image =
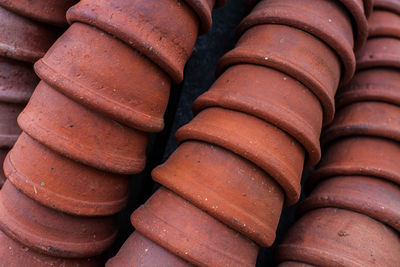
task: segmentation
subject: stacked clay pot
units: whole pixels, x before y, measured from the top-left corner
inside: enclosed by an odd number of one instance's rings
[[[11,265],[22,266],[28,259],[16,257],[25,248],[35,257],[49,265],[60,264],[67,266],[95,265],[99,264],[97,256],[103,253],[113,242],[117,234],[116,215],[125,206],[129,192],[129,182],[128,175],[138,173],[144,168],[147,137],[149,133],[161,131],[163,127],[163,117],[168,101],[171,82],[181,82],[183,78],[183,68],[193,49],[198,34],[208,31],[211,26],[211,12],[214,6],[214,0],[194,1],[159,0],[155,1],[141,0],[126,1],[122,0],[84,0],[69,9],[65,17],[66,8],[79,1],[56,1],[0,0],[0,4],[13,11],[40,21],[60,26],[71,25],[46,53],[23,49],[17,50],[19,58],[29,55],[32,62],[36,60],[35,71],[41,80],[34,91],[29,102],[17,119],[22,132],[12,150],[5,156],[4,171],[7,180],[0,194],[0,229],[20,245],[15,252],[0,251],[8,257]],[[45,40],[38,34],[26,39],[26,43],[39,48]],[[29,2],[32,6],[26,9]]]
[[[155,266],[171,266],[177,264],[177,256],[186,261],[186,265],[192,264],[202,266],[255,266],[258,246],[271,246],[275,239],[275,234],[283,205],[292,205],[298,201],[301,190],[300,181],[304,163],[314,166],[319,160],[321,155],[319,141],[322,125],[331,122],[334,112],[334,96],[338,85],[348,83],[355,70],[355,57],[353,49],[362,46],[367,37],[367,22],[363,2],[357,1],[264,0],[260,2],[239,26],[240,38],[236,47],[221,59],[217,70],[221,75],[211,88],[194,102],[195,118],[175,134],[180,145],[165,163],[153,170],[152,178],[163,186],[143,205],[132,214],[131,221],[136,230],[116,256],[108,262],[108,266],[132,265],[137,266],[150,262]],[[144,252],[139,242],[150,244]],[[156,255],[165,261],[153,262]],[[132,256],[141,254],[140,259]]]
[[[299,213],[304,214],[288,233],[284,241],[277,249],[277,257],[279,261],[297,261],[307,264],[322,266],[398,266],[400,261],[400,144],[400,74],[399,70],[400,42],[400,14],[399,9],[383,7],[380,3],[385,1],[376,1],[375,8],[369,19],[369,38],[364,48],[357,53],[357,73],[349,85],[341,88],[337,95],[338,110],[332,123],[324,131],[321,140],[325,148],[322,160],[318,168],[308,181],[308,189],[314,188],[311,194],[301,205]]]

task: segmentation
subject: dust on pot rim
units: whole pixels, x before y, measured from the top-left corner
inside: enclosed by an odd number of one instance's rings
[[[272,24],[266,24],[250,27],[239,40],[235,48],[223,56],[220,61],[217,68],[218,72],[221,73],[231,65],[242,63],[251,63],[273,68],[285,73],[291,76],[299,81],[309,88],[319,99],[324,110],[324,124],[328,123],[333,119],[334,109],[334,95],[339,84],[341,68],[339,59],[333,51],[323,42],[311,35],[301,30],[288,26]]]
[[[25,105],[0,102],[0,148],[10,148],[14,145],[21,131],[17,123],[17,118],[23,109]]]
[[[84,258],[99,255],[107,249],[113,242],[117,234],[116,217],[83,217],[74,216],[59,212],[41,205],[28,197],[18,190],[7,180],[2,188],[0,192],[0,228],[10,237],[38,252],[57,257],[74,258]]]
[[[111,215],[116,213],[123,209],[128,199],[129,191],[129,181],[128,177],[104,172],[79,163],[59,155],[36,141],[23,132],[4,162],[4,172],[10,182],[21,191],[31,198],[50,208],[62,211],[66,213],[82,216],[102,216]]]
[[[244,20],[240,23],[237,34],[241,34],[252,26],[260,24],[278,24],[285,25],[297,28],[309,33],[322,40],[334,50],[341,59],[343,70],[341,76],[341,83],[344,84],[348,82],[354,74],[356,65],[355,56],[353,51],[354,43],[351,21],[347,11],[341,4],[335,1],[321,0],[323,1],[303,0],[299,0],[295,1],[291,0],[265,0],[260,2]]]
[[[368,21],[369,25],[369,37],[389,37],[400,38],[400,14],[398,14],[384,10],[375,10],[370,17]]]
[[[400,14],[400,5],[399,1],[395,0],[373,0],[374,2],[374,8],[378,9],[382,9],[397,13],[398,14]]]
[[[35,64],[35,70],[39,77],[54,88],[76,101],[127,126],[148,132],[156,132],[161,131],[164,125],[163,117],[168,101],[171,83],[169,76],[147,58],[121,41],[102,31],[92,26],[80,23],[73,23],[67,31],[59,38],[42,59]]]
[[[147,142],[147,134],[137,130],[124,126],[93,111],[73,101],[52,88],[44,82],[41,81],[32,96],[31,100],[18,118],[18,123],[22,130],[39,142],[62,155],[82,163],[98,169],[110,172],[124,174],[131,174],[140,172],[144,168],[145,162],[145,153]]]
[[[131,221],[135,229],[145,236],[173,253],[195,265],[208,266],[254,266],[256,262],[258,248],[254,243],[243,236],[196,207],[166,188],[162,187],[144,204],[132,213]]]
[[[311,166],[315,165],[319,161],[321,156],[320,141],[319,141],[322,125],[322,108],[320,103],[314,94],[298,81],[285,74],[270,68],[262,66],[249,64],[238,64],[230,67],[219,77],[209,90],[196,99],[193,106],[194,113],[197,113],[208,107],[217,106],[246,113],[258,117],[288,133],[304,146],[308,153],[307,165]]]
[[[371,68],[381,67],[396,68],[400,68],[400,39],[389,37],[380,37],[378,38],[372,38],[368,40],[366,44],[361,50],[356,53],[357,65],[358,70],[362,69]]]
[[[167,72],[176,83],[180,83],[183,79],[183,69],[194,47],[195,42],[197,38],[199,21],[197,16],[192,9],[184,1],[168,0],[136,0],[132,1],[118,0],[83,0],[76,5],[70,8],[67,13],[67,19],[70,23],[78,21],[97,27],[122,40],[149,58]]]

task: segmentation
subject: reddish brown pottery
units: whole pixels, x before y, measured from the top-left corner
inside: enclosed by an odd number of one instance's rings
[[[369,39],[365,46],[356,54],[357,64],[357,68],[359,69],[374,68],[379,67],[400,68],[400,39],[388,37],[381,37],[379,38],[375,38]]]
[[[164,164],[154,169],[152,173],[153,179],[219,220],[245,235],[260,245],[266,247],[270,247],[275,239],[275,234],[279,220],[284,200],[284,194],[280,186],[262,170],[239,156],[220,147],[197,141],[187,141],[180,145]]]
[[[367,16],[369,16],[372,10],[372,4],[373,0],[339,0],[346,8],[352,16],[354,22],[356,26],[355,29],[355,43],[354,47],[356,51],[362,48],[367,40],[368,36],[368,27]]]
[[[124,207],[128,197],[129,179],[124,176],[103,172],[71,160],[59,155],[36,141],[23,132],[4,162],[4,171],[10,182],[25,194],[45,206],[71,214],[91,216],[110,215],[117,213]]]
[[[342,73],[342,83],[347,83],[354,74],[356,64],[353,50],[354,42],[351,21],[346,9],[339,2],[324,0],[320,1],[306,0],[263,0],[256,7],[241,23],[238,30],[240,34],[246,30],[255,25],[268,23],[285,25],[297,28],[309,33],[322,40],[328,45],[340,56],[344,70]]]
[[[17,139],[21,131],[17,123],[17,118],[20,113],[23,109],[23,105],[0,102],[0,148],[11,148]]]
[[[168,101],[170,86],[170,80],[167,74],[140,53],[112,36],[93,27],[80,23],[73,23],[69,29],[63,34],[41,60],[35,64],[35,69],[41,79],[59,91],[76,101],[125,125],[149,132],[161,131],[163,127],[163,117]]]
[[[400,14],[400,2],[399,4],[398,0],[374,0],[374,7],[377,9],[381,9],[388,10],[395,13]]]
[[[6,176],[4,174],[3,168],[1,168],[0,171],[0,190],[6,180]],[[0,149],[0,162],[4,162],[4,160],[9,150],[7,149]]]
[[[117,233],[115,217],[81,217],[68,215],[40,205],[20,192],[7,180],[0,192],[0,228],[10,237],[38,252],[57,257],[76,258],[80,258],[89,257],[101,254],[111,245],[115,238]]]
[[[318,266],[344,266],[348,267],[363,266],[397,266],[400,261],[400,240],[398,234],[391,228],[367,216],[354,212],[342,209],[330,208],[324,208],[315,210],[305,214],[289,231],[283,242],[277,248],[276,253],[278,261],[296,260]]]
[[[191,204],[165,188],[161,188],[143,205],[132,214],[131,219],[133,226],[142,234],[168,250],[197,266],[254,266],[256,262],[258,247],[252,242]]]
[[[369,25],[369,37],[388,36],[400,38],[400,14],[398,14],[383,10],[375,10],[372,14],[368,21]]]
[[[236,153],[252,162],[264,170],[281,185],[287,195],[286,204],[290,205],[296,203],[299,197],[301,187],[300,183],[304,160],[304,150],[298,142],[282,131],[274,126],[262,120],[244,113],[221,108],[207,108],[201,112],[188,124],[179,129],[175,135],[179,143],[186,140],[198,140],[217,145]]]
[[[208,107],[217,106],[240,111],[260,118],[272,124],[288,133],[304,146],[308,153],[308,165],[314,165],[320,160],[321,154],[319,141],[322,124],[322,108],[318,100],[314,94],[303,85],[296,80],[285,74],[267,67],[248,64],[239,64],[230,67],[224,72],[208,91],[201,95],[195,102],[193,108],[197,112]]]
[[[281,25],[268,24],[266,25],[258,25],[247,30],[237,43],[236,48],[225,54],[220,61],[218,68],[220,73],[231,65],[241,63],[251,63],[274,68],[287,74],[298,80],[310,89],[319,98],[324,110],[324,122],[327,123],[333,119],[334,109],[334,95],[338,86],[341,72],[339,59],[333,51],[323,42],[309,34],[301,30],[292,27]]]
[[[79,1],[77,0],[34,0],[36,1],[28,0],[0,0],[0,6],[1,6],[25,17],[31,18],[31,19],[44,22],[50,24],[60,26],[66,26],[68,25],[65,17],[67,9]]]
[[[42,81],[41,81],[33,94],[31,99],[27,106],[18,118],[18,122],[22,130],[41,143],[63,155],[93,167],[106,171],[124,174],[128,174],[140,172],[143,168],[145,163],[145,151],[147,139],[147,134],[131,128],[122,125],[90,110],[66,97]]]
[[[297,261],[287,261],[283,262],[276,266],[281,267],[317,267],[314,265],[308,264]]]
[[[338,176],[326,180],[321,183],[315,188],[310,196],[306,200],[302,202],[301,211],[303,213],[308,210],[325,207],[333,207],[346,209],[361,213],[388,225],[400,232],[400,187],[393,183],[373,177],[363,176]]]
[[[183,260],[182,258],[178,257],[162,247],[158,245],[138,232],[139,231],[135,231],[126,241],[119,251],[117,255],[109,260],[106,264],[106,267],[135,266],[167,267],[189,267],[193,265]]]

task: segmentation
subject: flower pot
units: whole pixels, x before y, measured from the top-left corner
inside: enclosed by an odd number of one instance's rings
[[[0,163],[2,167],[2,163],[3,163],[6,156],[9,150],[7,149],[0,149]],[[4,174],[3,168],[1,168],[0,171],[0,190],[6,180],[6,178]]]
[[[116,256],[112,258],[106,263],[106,267],[134,266],[142,266],[163,267],[167,266],[182,267],[189,267],[193,265],[176,256],[167,250],[152,241],[141,234],[137,231],[135,231],[129,237],[121,248]]]
[[[301,205],[301,214],[312,209],[332,207],[350,210],[366,215],[390,226],[400,232],[400,187],[390,182],[373,177],[363,176],[336,176],[323,181],[314,189],[310,196],[303,201]]]
[[[346,83],[350,80],[354,73],[356,64],[353,50],[354,42],[351,21],[346,9],[337,1],[332,1],[324,0],[320,1],[306,0],[263,0],[252,11],[241,23],[238,30],[240,35],[246,30],[255,25],[262,24],[278,24],[285,25],[300,29],[322,40],[338,54],[341,60],[344,70],[341,77],[342,83]]]
[[[0,102],[0,148],[11,148],[14,144],[20,134],[21,130],[18,126],[17,122],[17,118],[20,113],[23,109],[23,105]]]
[[[70,23],[77,21],[92,25],[122,40],[149,58],[162,69],[169,74],[174,81],[178,83],[182,81],[183,77],[183,69],[193,49],[197,37],[199,21],[192,8],[183,1],[169,0],[133,0],[129,1],[121,0],[83,0],[68,10],[67,14],[67,18]]]
[[[67,9],[79,1],[77,0],[41,0],[37,1],[25,0],[0,0],[0,6],[5,8],[22,16],[26,17],[49,24],[65,27],[68,25],[65,17]]]
[[[136,230],[148,238],[180,257],[195,265],[206,266],[254,266],[256,262],[258,247],[252,242],[204,212],[165,188],[161,188],[143,205],[136,210],[131,217],[131,221]]]
[[[278,261],[298,260],[310,264],[320,266],[397,266],[400,261],[400,239],[397,233],[389,227],[382,224],[367,216],[354,212],[342,209],[330,208],[325,208],[314,210],[305,214],[289,231],[283,242],[277,247],[276,254]]]
[[[84,216],[102,216],[115,214],[121,210],[125,205],[127,201],[129,192],[129,181],[128,177],[104,172],[98,170],[68,159],[58,154],[39,143],[23,132],[4,162],[4,171],[10,182],[21,191],[28,196],[33,199],[48,207],[68,213]]]
[[[17,103],[27,103],[34,89],[39,81],[39,78],[37,77],[32,69],[32,65],[0,56],[0,102]]]
[[[18,118],[18,122],[23,131],[28,134],[36,140],[62,155],[101,170],[117,173],[126,174],[130,174],[139,172],[143,169],[145,162],[145,152],[147,140],[147,134],[120,124],[88,109],[66,97],[46,84],[45,82],[41,81],[33,94],[31,99],[27,106]]]
[[[372,14],[368,21],[369,25],[369,37],[386,37],[390,36],[391,37],[400,38],[400,14],[396,14],[388,11],[382,10],[375,10]]]
[[[374,0],[374,8],[377,9],[381,9],[388,10],[395,13],[400,14],[400,3],[396,0]]]
[[[34,62],[43,56],[48,49],[57,38],[58,36],[58,32],[50,27],[47,26],[20,16],[1,7],[0,8],[0,56],[9,57],[17,60],[29,62]]]
[[[214,6],[217,7],[223,6],[226,2],[228,0],[184,0],[196,13],[198,16],[200,20],[200,33],[205,33],[209,31],[211,27],[212,23],[212,10]]]
[[[400,105],[400,74],[397,69],[381,68],[377,68],[373,69],[368,69],[357,72],[350,84],[337,92],[336,99],[337,108],[354,102],[363,101],[381,101],[391,103],[396,105]]]
[[[69,29],[63,34],[41,60],[35,64],[35,69],[41,79],[56,89],[74,100],[127,126],[150,132],[161,131],[164,125],[163,117],[168,101],[171,81],[168,76],[148,59],[121,41],[93,27],[80,23],[73,23]]]
[[[262,170],[257,167],[250,162],[233,153],[214,145],[195,141],[188,141],[181,144],[165,163],[154,169],[152,173],[153,179],[182,197],[220,221],[253,240],[261,246],[270,247],[275,239],[275,234],[278,224],[284,200],[284,194],[280,186]]]
[[[236,48],[224,55],[219,62],[218,69],[220,73],[231,65],[242,63],[249,63],[261,65],[273,68],[293,77],[306,86],[318,97],[324,110],[324,123],[328,123],[332,120],[334,112],[334,95],[338,86],[341,72],[339,59],[333,51],[323,42],[309,34],[301,30],[289,26],[269,24],[255,26],[246,31],[237,43]]]
[[[313,93],[300,83],[291,77],[273,69],[255,65],[247,64],[239,64],[230,67],[224,72],[208,91],[201,95],[194,103],[193,109],[197,112],[208,107],[216,106],[239,111],[258,117],[272,124],[288,133],[304,146],[308,153],[308,165],[314,165],[320,160],[321,154],[319,141],[322,125],[322,108],[318,100]]]
[[[400,141],[400,106],[382,102],[362,101],[364,102],[358,102],[345,106],[336,113],[334,121],[325,129],[321,138],[321,143],[326,144],[337,138],[351,135],[356,136],[366,135],[369,136],[385,137],[396,141]]]
[[[201,112],[188,124],[179,129],[175,135],[179,143],[186,140],[197,140],[220,146],[237,154],[247,159],[265,171],[282,186],[286,194],[286,200],[288,205],[294,204],[298,200],[301,188],[300,183],[304,160],[304,151],[302,147],[298,142],[282,131],[274,126],[262,120],[244,113],[221,108],[207,108]]]
[[[65,214],[46,207],[29,198],[19,191],[7,180],[0,192],[0,228],[10,237],[28,247],[38,252],[57,257],[76,258],[82,258],[95,256],[100,254],[106,250],[113,242],[117,234],[117,230],[115,217],[80,217]]]
[[[381,67],[396,68],[400,68],[400,39],[384,37],[379,38],[375,38],[369,39],[365,46],[356,54],[357,62],[357,68],[360,69],[372,68]]]

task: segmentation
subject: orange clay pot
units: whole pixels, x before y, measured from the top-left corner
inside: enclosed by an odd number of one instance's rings
[[[167,250],[152,241],[141,234],[137,230],[131,234],[119,251],[117,255],[109,260],[106,264],[106,267],[134,266],[140,266],[163,267],[169,266],[174,267],[189,267],[193,265],[176,256]]]
[[[328,123],[333,119],[334,109],[334,95],[339,84],[340,77],[341,73],[340,62],[335,53],[323,42],[311,35],[301,30],[295,28],[282,25],[267,24],[255,26],[246,31],[237,43],[236,48],[225,54],[220,61],[218,68],[220,73],[231,65],[241,63],[251,63],[274,68],[291,76],[306,86],[318,97],[324,110],[324,123]]]
[[[397,266],[400,261],[400,239],[397,233],[392,229],[382,224],[367,216],[354,212],[342,209],[330,208],[324,208],[315,210],[305,214],[289,231],[283,242],[277,247],[276,254],[278,261],[298,260],[310,264],[320,266],[346,266],[350,267],[361,266]]]
[[[387,36],[385,37],[392,36],[390,37],[400,38],[400,15],[388,11],[382,10],[375,10],[372,14],[368,21],[369,25],[369,36],[372,37]]]
[[[38,252],[57,257],[76,258],[80,258],[89,257],[101,254],[111,245],[115,238],[117,233],[115,217],[80,217],[68,215],[48,208],[40,205],[20,192],[7,180],[0,192],[0,227],[8,236]]]
[[[35,70],[41,78],[54,88],[76,101],[125,125],[148,132],[161,131],[164,125],[163,117],[168,101],[171,81],[168,76],[148,59],[122,42],[99,30],[94,27],[79,23],[74,23],[57,41],[41,60],[35,64]]]
[[[396,13],[400,15],[400,3],[396,0],[374,0],[374,7],[377,9],[381,9],[388,10],[392,12]]]
[[[260,118],[272,124],[288,133],[304,146],[308,153],[308,165],[314,165],[320,160],[321,154],[319,141],[322,125],[322,108],[318,100],[313,93],[300,83],[291,77],[273,69],[255,65],[245,64],[239,64],[230,67],[224,72],[208,91],[201,95],[195,102],[193,107],[196,112],[208,107],[217,106],[243,112]]]
[[[20,113],[23,109],[23,105],[0,102],[0,148],[11,148],[14,144],[18,137],[21,131],[17,123],[17,118]]]
[[[400,39],[394,38],[382,37],[380,38],[375,38],[369,39],[365,46],[356,54],[357,62],[357,68],[359,69],[374,68],[379,67],[400,68]]]
[[[35,91],[30,101],[27,106],[18,118],[18,122],[22,130],[41,143],[47,146],[53,150],[67,157],[96,168],[106,171],[124,174],[128,174],[140,172],[143,168],[145,163],[145,152],[147,140],[147,134],[124,126],[90,110],[66,97],[41,81]]]
[[[220,146],[237,154],[247,159],[264,170],[281,185],[286,194],[286,200],[288,205],[294,204],[299,198],[301,189],[300,180],[304,162],[304,151],[301,145],[291,137],[274,126],[257,118],[244,113],[221,108],[208,108],[199,113],[190,123],[184,126],[177,131],[176,136],[178,142],[189,140],[197,140],[206,142]]]
[[[275,239],[275,234],[278,224],[284,200],[284,193],[278,184],[262,170],[239,156],[220,147],[201,142],[187,141],[180,145],[164,164],[159,166],[153,170],[152,175],[154,180],[160,183],[193,204],[227,225],[247,236],[261,246],[270,247]]]
[[[129,181],[128,177],[108,173],[83,165],[57,154],[39,143],[23,132],[4,162],[4,170],[7,177],[18,189],[31,198],[50,208],[73,214],[90,216],[109,215],[117,213],[125,206],[129,192]]]
[[[168,250],[197,266],[254,266],[256,262],[258,247],[252,242],[191,204],[165,188],[161,188],[143,205],[132,214],[131,219],[133,226],[142,234]]]

